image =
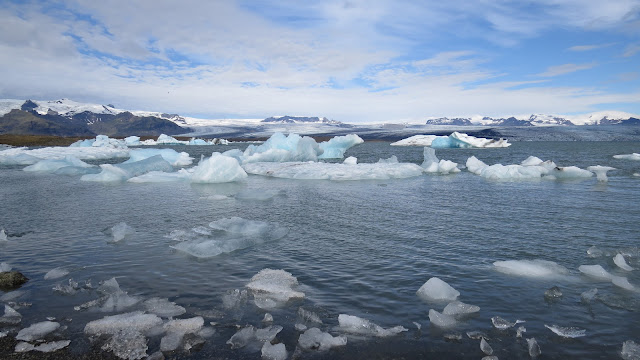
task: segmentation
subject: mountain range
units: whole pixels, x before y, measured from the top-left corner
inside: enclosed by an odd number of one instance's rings
[[[640,125],[640,118],[636,115],[624,112],[614,111],[603,111],[588,114],[569,116],[538,114],[534,114],[527,116],[517,116],[498,118],[477,116],[473,117],[460,117],[450,118],[446,117],[436,118],[429,118],[426,122],[427,125],[432,125],[481,126],[556,126],[579,125]]]

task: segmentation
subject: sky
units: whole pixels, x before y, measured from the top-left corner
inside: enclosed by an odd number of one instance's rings
[[[320,116],[349,123],[382,122],[414,122],[441,116],[505,116],[538,113],[571,115],[612,109],[640,115],[640,0],[487,0],[407,1],[403,0],[247,1],[78,0],[56,1],[0,0],[0,98],[47,100],[66,98],[82,102],[112,104],[122,109],[157,111],[203,118],[263,118],[279,115]]]

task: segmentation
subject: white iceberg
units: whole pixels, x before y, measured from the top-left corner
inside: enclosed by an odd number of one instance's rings
[[[488,165],[473,156],[468,158],[466,164],[468,171],[487,179],[496,180],[524,180],[547,179],[552,180],[565,179],[569,180],[590,178],[594,174],[590,171],[581,169],[574,166],[564,167],[559,167],[551,161],[542,161],[535,157],[530,157],[524,160],[521,165],[514,164],[510,165],[504,165],[500,164]]]
[[[613,259],[614,263],[620,268],[626,271],[632,271],[633,269],[632,267],[628,265],[623,255],[619,253]]]
[[[396,326],[391,328],[385,329],[378,325],[366,319],[355,316],[344,314],[340,314],[338,317],[339,324],[338,329],[342,331],[354,334],[382,337],[394,336],[402,332],[408,331],[409,330],[401,326]]]
[[[390,144],[392,146],[422,146],[424,147],[431,146],[432,142],[437,136],[435,135],[415,135],[408,138],[403,139]]]
[[[169,318],[181,315],[187,312],[185,308],[174,303],[165,298],[151,298],[144,301],[143,304],[144,308],[150,313],[155,314],[161,317],[165,318]]]
[[[246,287],[251,290],[254,295],[256,305],[264,309],[274,308],[283,304],[292,299],[301,299],[305,297],[304,293],[293,289],[298,286],[298,281],[292,274],[283,270],[275,270],[266,268],[262,270],[252,277]]]
[[[299,347],[305,350],[310,350],[325,351],[338,346],[345,346],[347,343],[347,338],[344,336],[339,336],[333,337],[330,333],[323,332],[319,329],[314,327],[307,330],[299,336],[298,343]]]
[[[180,167],[191,165],[193,161],[193,158],[189,156],[189,154],[185,152],[178,152],[172,149],[134,149],[129,152],[130,158],[123,163],[130,163],[146,159],[154,156],[159,155],[173,166]]]
[[[440,328],[449,328],[453,327],[457,324],[457,320],[453,316],[440,313],[434,309],[430,309],[428,314],[431,324]]]
[[[417,295],[421,298],[428,301],[453,301],[457,299],[460,293],[452,287],[447,283],[440,279],[436,277],[432,277],[422,285],[418,291],[417,290]]]
[[[614,155],[613,157],[617,159],[631,160],[640,161],[640,153],[631,153],[633,154],[628,154]]]
[[[440,160],[436,157],[434,149],[429,147],[425,147],[423,152],[424,160],[421,165],[426,173],[430,173],[447,174],[461,172],[457,167],[457,163],[447,160]]]
[[[323,150],[322,154],[317,157],[320,159],[339,158],[343,158],[344,152],[355,145],[361,144],[365,141],[357,135],[353,134],[342,136],[338,136],[334,137],[328,141],[319,144],[320,149]]]
[[[281,178],[304,180],[325,180],[344,181],[367,180],[383,180],[409,178],[419,176],[423,174],[424,169],[415,164],[405,163],[393,163],[357,164],[305,162],[284,162],[282,163],[258,163],[244,164],[243,168],[250,174],[267,176]]]
[[[239,164],[235,158],[229,157],[216,152],[210,157],[202,160],[194,169],[191,178],[191,183],[221,183],[242,181],[247,178],[247,174]]]
[[[153,171],[158,171],[169,172],[173,171],[173,167],[160,155],[156,155],[139,161],[128,163],[122,163],[114,165],[108,164],[100,164],[101,172],[97,174],[88,174],[81,177],[81,181],[108,182],[122,182],[139,175]]]
[[[612,170],[616,170],[617,169],[612,167],[606,166],[601,166],[599,165],[595,166],[590,166],[586,169],[596,174],[597,181],[604,182],[608,181],[607,172]]]

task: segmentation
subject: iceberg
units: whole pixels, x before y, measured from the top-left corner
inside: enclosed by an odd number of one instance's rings
[[[596,174],[597,180],[601,182],[605,182],[608,181],[607,172],[612,170],[616,170],[616,168],[605,166],[595,165],[597,166],[590,166],[586,169]]]
[[[448,136],[438,136],[432,140],[431,147],[436,148],[501,148],[510,146],[511,144],[505,139],[493,140],[495,139],[477,138],[464,133],[454,132]]]
[[[323,151],[313,138],[305,136],[303,137],[297,134],[291,134],[287,136],[281,133],[274,133],[269,139],[259,146],[249,145],[244,152],[242,156],[242,164],[257,162],[279,162],[302,161],[317,161],[318,157]]]
[[[484,178],[494,180],[523,180],[546,179],[552,180],[565,179],[579,179],[590,178],[594,174],[590,171],[581,169],[574,166],[564,167],[559,167],[551,161],[542,161],[535,157],[530,157],[526,159],[519,165],[516,164],[508,165],[497,164],[493,165],[488,165],[473,156],[467,159],[466,166],[469,171]]]
[[[421,165],[426,173],[432,173],[447,174],[461,172],[457,167],[457,163],[447,160],[440,160],[436,157],[434,149],[429,147],[425,147],[423,152],[424,160]]]
[[[154,156],[159,155],[173,166],[180,167],[192,165],[193,159],[189,154],[185,152],[178,152],[172,149],[134,149],[129,152],[130,158],[122,163],[130,163],[135,162],[149,158]]]
[[[519,260],[497,261],[493,263],[494,266],[497,271],[510,275],[537,278],[541,278],[556,277],[566,275],[569,273],[568,269],[552,261],[541,260],[535,259],[537,260]]]
[[[173,167],[160,155],[156,155],[139,161],[128,163],[122,163],[114,165],[108,164],[104,164],[100,165],[102,171],[97,174],[89,174],[83,175],[80,179],[83,181],[108,182],[122,182],[139,175],[153,171],[158,171],[169,172],[173,171]]]
[[[632,160],[636,161],[640,161],[640,153],[631,153],[633,154],[628,154],[614,155],[613,157],[617,159]]]
[[[401,326],[396,326],[392,328],[385,329],[378,325],[366,319],[355,316],[343,314],[338,315],[339,324],[338,329],[342,331],[354,334],[382,337],[394,336],[402,332],[408,331],[409,330]]]
[[[41,160],[61,160],[68,156],[71,156],[77,159],[84,160],[102,160],[116,158],[124,158],[128,157],[129,149],[125,147],[46,147],[33,149],[21,148],[11,148],[6,150],[0,151],[0,164],[11,165],[29,165],[34,164]]]
[[[248,174],[260,175],[281,178],[304,180],[323,180],[344,181],[367,180],[382,180],[407,178],[419,176],[423,174],[424,169],[415,164],[405,163],[386,163],[364,164],[362,163],[353,165],[340,163],[296,162],[285,162],[281,163],[258,163],[244,164],[243,167]]]
[[[460,293],[452,287],[447,283],[437,277],[433,277],[423,284],[417,292],[417,295],[422,299],[429,301],[453,301],[457,299]]]
[[[345,151],[354,146],[360,144],[361,144],[365,141],[357,135],[353,134],[342,136],[338,136],[334,137],[328,141],[319,144],[320,149],[323,151],[321,155],[318,156],[319,159],[343,158]]]
[[[403,139],[390,144],[392,146],[422,146],[424,147],[431,146],[432,142],[437,136],[435,135],[415,135],[408,138]]]
[[[174,138],[170,136],[165,134],[161,134],[156,140],[154,145],[186,145],[190,142],[186,141],[181,141]]]
[[[199,164],[194,168],[191,178],[191,183],[221,183],[242,181],[248,177],[248,175],[235,158],[229,157],[219,153],[214,152],[211,157],[201,160]]]

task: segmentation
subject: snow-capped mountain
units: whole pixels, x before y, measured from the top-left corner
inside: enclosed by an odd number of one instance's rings
[[[586,114],[578,115],[560,115],[536,114],[521,116],[513,116],[504,118],[482,117],[477,116],[465,118],[464,117],[452,118],[429,118],[426,122],[427,125],[453,125],[466,126],[471,125],[494,126],[545,126],[578,125],[609,125],[624,124],[635,125],[640,124],[640,116],[629,113],[617,111],[603,111]]]
[[[269,123],[291,124],[310,123],[326,124],[335,125],[342,125],[340,121],[330,120],[325,117],[316,117],[294,116],[290,116],[287,115],[283,116],[275,116],[264,119],[262,122]]]

